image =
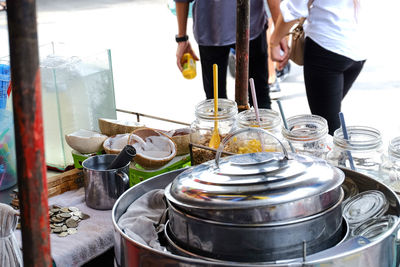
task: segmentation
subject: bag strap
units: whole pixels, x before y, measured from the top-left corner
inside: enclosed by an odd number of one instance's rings
[[[308,17],[301,17],[299,20],[299,22],[296,27],[297,28],[298,28],[302,27],[305,22],[307,18]],[[307,4],[308,10],[309,12],[311,7],[311,6],[314,1],[315,0],[309,0]]]

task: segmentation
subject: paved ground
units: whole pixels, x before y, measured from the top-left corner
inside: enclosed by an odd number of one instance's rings
[[[175,65],[175,48],[176,18],[167,7],[167,0],[71,0],[67,1],[55,0],[37,0],[39,43],[44,44],[54,41],[80,45],[83,49],[98,50],[109,47],[112,52],[116,99],[116,107],[191,123],[194,118],[194,105],[204,99],[202,87],[200,67],[198,63],[198,76],[193,80],[185,80],[178,71]],[[396,51],[399,38],[395,27],[397,15],[400,5],[397,0],[386,0],[378,6],[362,1],[374,14],[371,18],[371,42],[365,45],[369,48],[370,56],[361,75],[343,103],[343,109],[348,125],[367,125],[381,130],[385,141],[400,135],[400,99],[398,67],[400,56]],[[305,95],[301,68],[295,66],[287,80],[281,84],[282,92],[271,96],[281,98],[287,117],[309,112]],[[0,56],[8,54],[8,38],[5,12],[0,12]],[[234,100],[234,79],[228,77],[228,96]],[[149,120],[148,125],[152,126],[155,122]],[[127,117],[122,114],[117,114],[120,118]],[[278,110],[274,102],[273,108]],[[193,26],[189,23],[189,29]]]

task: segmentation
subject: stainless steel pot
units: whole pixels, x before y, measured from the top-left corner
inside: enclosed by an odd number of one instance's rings
[[[203,255],[197,254],[182,247],[173,240],[171,235],[172,235],[171,231],[169,229],[169,222],[167,222],[164,229],[164,234],[166,239],[168,243],[168,250],[177,255],[183,256],[185,257],[201,259],[208,261],[218,261],[218,259],[208,257]],[[342,240],[338,243],[336,244],[338,245],[346,240],[350,237],[350,229],[348,224],[346,220],[343,217],[342,226],[343,224],[342,230],[341,237],[342,235]],[[294,259],[292,260],[288,260],[291,261],[302,261],[298,259]],[[253,263],[249,263],[247,264],[254,265],[254,263]],[[315,254],[313,255],[319,255],[317,254],[319,253]],[[226,260],[225,263],[227,262]]]
[[[120,217],[133,202],[147,192],[154,189],[163,189],[177,177],[183,170],[178,170],[154,177],[143,182],[131,188],[120,197],[115,204],[112,211],[112,218],[114,226],[114,236],[115,240],[114,245],[117,266],[157,266],[161,267],[174,266],[190,267],[205,266],[209,267],[218,266],[224,266],[241,267],[251,265],[246,263],[221,261],[215,261],[186,257],[181,256],[167,252],[159,251],[139,243],[128,236],[118,227],[117,223]],[[369,242],[362,238],[358,238],[345,241],[334,247],[300,259],[261,264],[254,263],[250,266],[275,267],[288,267],[301,266],[318,267],[322,265],[326,267],[333,267],[342,266],[346,267],[363,266],[376,266],[383,267],[395,266],[396,262],[396,251],[397,247],[396,236],[399,225],[399,220],[397,219],[396,223],[384,234],[379,239]],[[390,204],[388,213],[396,216],[400,216],[400,201],[394,192],[383,184],[365,175],[346,169],[342,169],[346,176],[354,181],[357,185],[360,192],[368,190],[378,190],[384,193]]]
[[[165,195],[168,199],[171,239],[187,249],[212,258],[248,262],[263,262],[300,257],[305,247],[309,253],[314,253],[333,246],[341,240],[342,217],[341,204],[344,194],[341,188],[344,178],[343,172],[333,167],[323,160],[315,157],[288,153],[282,144],[283,153],[256,153],[236,155],[220,159],[218,151],[215,160],[192,168],[180,174],[165,190]],[[234,132],[222,141],[222,147],[238,134],[256,130],[260,135],[266,131],[255,128],[247,128]]]
[[[343,238],[342,223],[341,198],[337,204],[325,211],[313,216],[283,224],[254,224],[250,225],[226,223],[217,222],[194,217],[184,213],[169,205],[169,221],[170,239],[187,250],[206,257],[220,260],[224,260],[244,262],[265,262],[282,259],[289,259],[301,257],[305,248],[310,254],[332,247]]]

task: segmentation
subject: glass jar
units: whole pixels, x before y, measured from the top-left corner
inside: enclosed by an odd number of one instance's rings
[[[388,154],[386,158],[383,162],[380,168],[379,176],[382,180],[387,185],[398,194],[400,193],[400,137],[396,137],[390,141],[388,149]]]
[[[270,109],[259,109],[260,124],[257,121],[255,112],[254,108],[249,110],[246,110],[239,113],[236,120],[238,129],[246,128],[251,127],[258,127],[263,129],[276,136],[279,140],[283,140],[281,133],[281,121],[279,113]],[[244,135],[235,137],[233,141],[236,141],[236,151],[231,151],[240,154],[247,153],[251,153],[264,151],[268,152],[281,151],[281,146],[276,139],[270,136],[265,134],[261,137],[260,133],[249,132]]]
[[[383,193],[379,191],[375,190],[369,190],[356,195],[348,200],[343,207],[343,215],[346,219],[349,224],[350,228],[354,229],[356,227],[363,223],[369,219],[374,218],[378,218],[384,215],[387,211],[389,207],[389,203]]]
[[[331,150],[332,137],[328,133],[328,125],[326,120],[322,117],[317,115],[312,115],[307,114],[303,115],[299,115],[291,117],[287,119],[287,123],[288,129],[282,127],[282,134],[285,139],[289,144],[288,149],[292,149],[293,146],[294,152],[301,154],[314,156],[325,159],[327,154]]]
[[[327,161],[335,166],[342,167],[351,168],[350,161],[352,159],[356,171],[363,173],[379,180],[379,170],[382,163],[383,150],[382,147],[382,140],[380,132],[372,127],[360,126],[347,126],[348,140],[344,139],[343,133],[341,127],[334,132],[333,143],[334,145],[332,150],[327,154]]]
[[[392,215],[386,215],[388,216],[383,216],[379,218],[371,218],[367,220],[363,223],[352,230],[351,235],[352,236],[361,236],[366,238],[370,241],[372,242],[382,237],[382,235],[392,228],[395,223],[396,223],[397,217]]]
[[[196,165],[210,160],[215,159],[215,149],[209,147],[210,140],[215,126],[215,119],[218,123],[218,129],[221,140],[228,135],[231,130],[235,127],[235,119],[238,111],[236,102],[228,99],[218,99],[218,112],[216,117],[214,113],[214,102],[213,98],[208,100],[205,100],[196,105],[195,112],[196,119],[192,122],[191,126],[190,141],[192,164]]]

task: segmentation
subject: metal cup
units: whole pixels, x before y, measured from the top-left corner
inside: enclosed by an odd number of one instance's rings
[[[116,201],[129,187],[129,163],[125,166],[120,168],[107,170],[107,168],[118,155],[106,154],[104,155],[99,155],[93,156],[87,159],[82,163],[84,175],[85,191],[85,197],[86,205],[94,209],[103,210],[111,209]]]

